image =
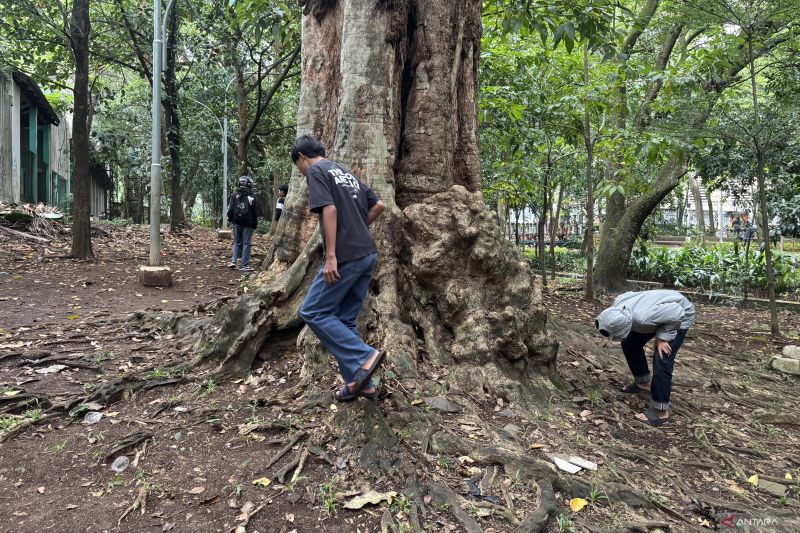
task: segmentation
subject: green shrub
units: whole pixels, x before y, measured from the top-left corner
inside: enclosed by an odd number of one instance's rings
[[[728,292],[740,292],[746,284],[752,288],[766,290],[767,282],[766,278],[765,255],[752,248],[749,252],[749,265],[745,269],[745,253],[738,243],[702,244],[693,243],[678,249],[669,249],[661,247],[649,247],[642,242],[639,248],[633,251],[629,268],[629,277],[633,279],[662,282],[667,286],[682,288],[698,288],[709,291]],[[800,276],[795,265],[796,260],[793,255],[773,250],[773,269],[775,276],[775,290],[780,293],[793,293],[800,292]]]
[[[568,272],[585,271],[586,266],[585,258],[579,251],[558,246],[554,249],[556,260],[556,271]],[[541,268],[536,249],[526,249],[522,252],[533,268],[537,270]],[[545,265],[548,270],[551,268],[551,258],[548,245],[545,255]]]
[[[259,234],[264,234],[268,233],[271,227],[271,221],[263,217],[262,217],[258,220],[258,224],[255,232]]]

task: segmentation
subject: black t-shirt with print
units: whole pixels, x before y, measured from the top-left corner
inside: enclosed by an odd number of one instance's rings
[[[322,210],[326,205],[335,205],[337,212],[336,253],[337,261],[342,263],[364,257],[376,251],[376,247],[368,228],[367,219],[368,210],[380,200],[376,194],[347,170],[339,165],[329,160],[323,160],[310,166],[306,172],[309,188],[309,207],[312,212],[319,213],[321,231],[323,239],[323,247],[325,237]]]

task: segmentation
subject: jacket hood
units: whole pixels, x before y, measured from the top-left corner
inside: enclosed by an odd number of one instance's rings
[[[604,330],[608,332],[612,340],[623,340],[627,338],[632,328],[633,321],[631,311],[623,306],[621,307],[611,307],[606,309],[598,315],[596,322],[598,330]]]

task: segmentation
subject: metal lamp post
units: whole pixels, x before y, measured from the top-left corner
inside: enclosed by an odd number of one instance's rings
[[[222,132],[221,143],[221,151],[223,155],[223,182],[222,186],[223,194],[222,230],[226,229],[227,223],[225,215],[225,209],[227,205],[227,115],[224,119],[224,126],[209,107],[198,100],[190,98],[192,101],[206,109],[217,122]]]
[[[228,167],[227,158],[228,154],[227,147],[228,123],[227,113],[228,91],[230,89],[231,83],[236,79],[236,75],[230,79],[225,88],[223,131],[223,179],[222,194],[223,202],[222,229],[227,230],[227,218],[225,215],[225,211],[228,203],[227,199],[228,173]]]
[[[149,263],[151,267],[160,266],[160,224],[161,213],[160,209],[161,187],[161,148],[160,144],[161,114],[161,74],[163,70],[164,56],[163,35],[165,31],[166,18],[175,0],[170,0],[162,20],[161,13],[161,0],[154,0],[153,20],[154,24],[152,90],[152,132],[151,165],[150,216],[150,248]]]

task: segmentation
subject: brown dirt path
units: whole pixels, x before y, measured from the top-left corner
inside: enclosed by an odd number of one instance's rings
[[[497,434],[524,444],[531,455],[544,459],[556,453],[580,456],[600,464],[598,471],[565,476],[572,490],[556,494],[559,520],[551,519],[546,531],[613,531],[639,523],[639,531],[725,529],[719,522],[740,509],[767,525],[756,531],[798,531],[800,448],[796,408],[797,380],[768,369],[769,358],[789,339],[770,340],[765,312],[699,305],[700,320],[687,339],[676,365],[673,423],[660,429],[649,428],[634,418],[646,399],[623,396],[616,388],[628,379],[620,348],[593,335],[591,322],[605,302],[586,303],[575,292],[561,291],[544,296],[551,315],[551,333],[561,342],[556,393],[538,409],[529,412],[489,394],[468,398],[443,391],[437,380],[449,370],[420,365],[425,379],[413,389],[385,374],[380,409],[386,418],[429,409],[420,398],[441,395],[470,408],[460,413],[441,413],[442,424],[465,439],[480,441]],[[404,498],[358,510],[344,509],[344,502],[367,489],[402,492],[393,479],[364,473],[359,452],[343,447],[345,436],[333,433],[332,418],[359,414],[366,402],[331,407],[327,401],[307,409],[274,403],[273,398],[299,380],[300,360],[295,347],[295,331],[272,340],[247,380],[218,384],[202,376],[186,376],[182,383],[146,389],[100,409],[104,417],[95,425],[83,424],[81,415],[48,419],[0,444],[0,529],[20,531],[230,531],[241,524],[242,506],[263,507],[249,522],[247,531],[379,531],[386,516],[408,525],[408,504]],[[203,229],[165,238],[166,261],[177,271],[174,289],[143,289],[135,282],[135,267],[146,258],[146,229],[120,230],[95,241],[96,263],[53,259],[61,250],[0,239],[3,250],[10,250],[0,276],[0,409],[28,393],[30,405],[0,416],[0,435],[48,405],[38,402],[58,402],[91,391],[117,377],[146,373],[156,381],[173,378],[166,369],[190,356],[190,347],[180,345],[169,330],[143,330],[121,318],[135,309],[178,310],[236,293],[241,274],[224,268],[228,248]],[[485,490],[519,520],[537,507],[535,480],[521,478],[470,458],[423,454],[426,472],[461,496],[468,496],[468,479],[486,478]],[[463,531],[449,508],[428,502],[419,524],[428,531]],[[506,517],[463,499],[463,508],[487,532],[513,531]],[[791,473],[786,498],[781,499],[746,483],[751,474],[779,481]],[[277,479],[282,469],[313,447],[321,456],[310,454],[296,481]],[[147,512],[132,511],[119,526],[118,519],[144,489],[147,493]],[[109,466],[118,454],[136,462],[118,475]],[[125,437],[138,434],[145,440],[106,457]],[[800,317],[786,314],[781,316],[785,331],[800,332]],[[396,435],[402,447],[418,452],[420,444],[401,431]],[[580,496],[591,502],[582,512],[570,512],[569,499]],[[252,481],[267,477],[268,486],[255,486]],[[81,364],[53,370],[55,363]],[[285,456],[271,461],[289,443]]]

